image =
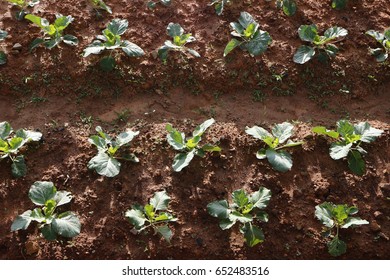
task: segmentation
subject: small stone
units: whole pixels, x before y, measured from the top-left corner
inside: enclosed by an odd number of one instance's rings
[[[383,213],[379,211],[375,211],[374,214],[375,217],[377,218],[383,215]]]
[[[18,51],[22,50],[22,45],[19,43],[18,43],[14,44],[14,46],[12,48],[12,50],[17,50]]]
[[[372,220],[370,227],[372,232],[377,232],[381,231],[381,226],[377,223],[378,222],[374,220],[373,222]]]

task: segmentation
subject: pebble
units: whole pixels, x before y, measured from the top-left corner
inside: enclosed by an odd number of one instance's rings
[[[14,46],[12,48],[12,50],[17,50],[18,51],[22,50],[22,45],[19,43],[18,43],[14,44]]]
[[[378,222],[374,220],[373,222],[372,220],[370,227],[372,232],[377,232],[381,231],[381,226],[377,223]]]

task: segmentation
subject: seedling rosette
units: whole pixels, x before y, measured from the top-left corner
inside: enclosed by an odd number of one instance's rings
[[[173,23],[169,23],[167,29],[167,34],[172,37],[172,41],[166,40],[164,45],[159,48],[157,52],[159,58],[164,62],[166,62],[168,55],[169,51],[177,51],[183,53],[188,53],[195,57],[200,57],[199,53],[193,49],[186,47],[185,44],[193,42],[197,40],[193,37],[191,33],[184,34],[184,29],[178,24]]]
[[[249,52],[251,56],[256,56],[261,54],[265,52],[270,44],[271,44],[272,40],[268,32],[259,29],[259,25],[249,13],[245,12],[241,12],[239,17],[238,22],[231,22],[230,25],[233,30],[231,33],[232,36],[237,37],[230,40],[226,46],[224,52],[224,56],[228,55],[233,50],[238,47]]]
[[[390,28],[389,28],[385,30],[383,34],[379,32],[374,30],[370,30],[366,32],[366,35],[368,35],[374,38],[377,42],[377,43],[381,45],[381,48],[377,48],[373,49],[374,48],[369,48],[369,50],[370,54],[376,58],[377,62],[382,62],[386,61],[389,55],[390,51]]]
[[[116,64],[115,59],[112,54],[115,49],[121,49],[127,56],[132,57],[139,57],[144,55],[144,51],[137,45],[127,40],[122,40],[120,36],[124,34],[128,27],[128,21],[124,19],[114,19],[108,24],[107,28],[103,30],[102,35],[98,35],[94,41],[88,46],[84,50],[83,57],[87,57],[91,54],[99,54],[106,50],[110,51],[109,56],[106,56],[101,59],[100,64],[101,68],[105,71],[112,71],[115,67]]]
[[[40,1],[38,0],[24,1],[26,0],[5,0],[8,2],[16,6],[20,9],[15,15],[17,20],[22,20],[25,16],[27,14],[27,10],[29,7],[33,7],[38,4],[39,4]]]
[[[76,236],[80,233],[81,225],[77,216],[72,212],[68,211],[61,213],[56,213],[57,207],[69,203],[72,199],[70,192],[64,191],[58,191],[52,182],[42,181],[36,181],[31,187],[28,195],[32,202],[39,207],[32,210],[27,210],[16,218],[11,226],[11,231],[23,230],[27,229],[32,222],[36,222],[40,225],[38,227],[44,237],[48,240],[55,240],[59,235],[67,238],[72,238]]]
[[[358,217],[349,217],[358,213],[358,209],[353,206],[351,207],[347,205],[337,205],[327,202],[323,203],[315,207],[315,217],[323,223],[324,227],[323,236],[332,238],[331,240],[327,245],[329,254],[335,257],[339,256],[346,253],[347,247],[346,243],[339,238],[339,229],[345,229],[351,227],[356,227],[362,225],[368,224],[369,222]],[[333,234],[333,231],[336,227],[336,234]]]
[[[134,227],[137,232],[147,231],[149,228],[153,228],[155,233],[161,235],[169,243],[173,235],[171,230],[168,225],[168,223],[178,221],[172,214],[168,212],[168,206],[170,199],[165,190],[160,192],[156,192],[150,200],[149,204],[142,206],[137,204],[133,205],[131,210],[126,210],[125,216]]]
[[[312,132],[330,137],[336,140],[336,142],[332,143],[329,152],[332,159],[337,160],[344,158],[347,158],[349,169],[355,174],[361,176],[365,173],[365,162],[361,156],[368,153],[361,147],[361,143],[371,143],[385,131],[374,128],[367,122],[361,122],[355,126],[346,120],[341,120],[337,122],[337,131],[329,130],[322,126],[314,127]]]
[[[237,222],[241,224],[240,231],[244,236],[245,241],[248,246],[252,247],[264,241],[264,235],[262,229],[254,225],[254,221],[268,222],[268,214],[263,209],[267,207],[271,197],[271,190],[260,186],[259,190],[251,194],[247,194],[243,189],[237,190],[232,193],[232,203],[230,203],[226,200],[221,200],[212,202],[207,205],[207,210],[210,215],[219,219],[219,225],[222,230],[231,229]]]
[[[147,0],[147,7],[151,9],[154,9],[158,3],[160,3],[165,6],[169,6],[171,4],[171,0],[155,0],[153,1]]]
[[[7,60],[7,59],[6,55],[4,51],[0,51],[0,65],[2,65],[6,64]],[[8,35],[9,34],[5,31],[0,29],[0,42],[4,40]]]
[[[29,142],[38,141],[42,138],[42,133],[28,130],[20,129],[14,132],[11,126],[8,122],[0,122],[0,160],[8,158],[12,161],[11,167],[12,175],[17,178],[25,176],[27,172],[27,167],[25,163],[25,159],[23,154],[19,154],[24,151],[25,147]]]
[[[70,23],[74,20],[72,16],[63,16],[60,14],[56,14],[56,19],[53,24],[50,24],[48,20],[34,15],[29,14],[24,17],[29,20],[36,25],[41,28],[42,31],[46,37],[34,39],[30,46],[30,51],[41,45],[42,45],[49,49],[53,48],[63,41],[65,43],[69,45],[74,46],[78,44],[78,40],[75,36],[67,34],[63,36],[63,31],[68,27]]]
[[[256,157],[261,160],[266,158],[275,170],[282,172],[286,172],[291,170],[293,163],[291,155],[287,152],[281,149],[297,146],[303,144],[303,142],[295,142],[289,139],[293,134],[293,130],[294,126],[287,122],[275,125],[272,129],[272,133],[270,133],[262,127],[254,126],[252,128],[246,127],[246,133],[263,142],[267,145],[267,148],[262,148],[256,153]]]
[[[95,135],[91,136],[88,140],[92,145],[96,146],[98,150],[98,154],[91,159],[88,164],[88,169],[93,169],[100,175],[108,177],[113,177],[118,175],[120,171],[121,164],[118,159],[130,161],[135,162],[139,162],[138,158],[132,153],[128,154],[118,155],[119,154],[118,150],[123,146],[128,145],[139,132],[138,131],[134,132],[130,130],[121,133],[114,139],[103,131],[101,127],[97,125],[96,130],[99,135]]]
[[[215,121],[212,117],[211,119],[207,120],[200,125],[196,127],[192,134],[192,137],[186,138],[184,133],[177,130],[173,128],[171,124],[166,124],[166,130],[168,131],[167,138],[168,143],[176,150],[181,152],[175,156],[173,162],[172,167],[174,171],[179,172],[188,165],[194,157],[196,155],[200,157],[204,157],[207,152],[220,152],[221,148],[215,145],[207,144],[200,146],[199,143],[203,134]]]
[[[339,50],[334,43],[343,40],[346,35],[347,37],[348,31],[344,28],[335,26],[328,29],[324,32],[324,36],[319,36],[317,27],[313,24],[314,25],[303,25],[298,29],[298,33],[301,40],[309,43],[312,45],[303,45],[299,47],[297,51],[294,55],[293,60],[295,63],[302,64],[306,63],[314,57],[316,53],[316,50],[318,50],[320,54],[319,58],[323,59],[325,54],[329,57],[335,57],[339,51]]]
[[[110,14],[112,14],[112,10],[104,1],[100,0],[90,0],[91,5],[95,8],[97,12],[98,8],[99,10],[103,10]]]

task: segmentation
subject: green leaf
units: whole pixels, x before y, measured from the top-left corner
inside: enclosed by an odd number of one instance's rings
[[[14,137],[8,142],[9,146],[9,152],[12,153],[17,153],[20,147],[22,147],[24,143],[25,143],[23,138],[19,137]]]
[[[45,42],[45,40],[41,38],[36,38],[36,40],[35,38],[31,44],[30,44],[29,48],[30,52],[37,47]]]
[[[30,21],[38,26],[44,30],[47,30],[47,28],[50,24],[46,19],[42,18],[39,17],[31,14],[27,14],[24,18]]]
[[[347,1],[348,0],[332,0],[332,8],[337,9],[344,9],[346,7]]]
[[[346,243],[338,238],[339,237],[334,237],[332,241],[330,241],[327,245],[329,254],[333,256],[333,257],[337,257],[345,253],[347,248]]]
[[[287,122],[283,122],[285,123],[278,124],[274,126],[272,130],[272,134],[277,138],[279,138],[279,143],[283,143],[289,138],[293,135],[292,134],[294,126],[291,124]]]
[[[337,205],[333,207],[332,212],[332,216],[335,218],[338,223],[339,224],[345,223],[344,222],[344,220],[348,218],[348,212],[347,214],[348,208],[348,206],[346,205]]]
[[[108,24],[107,29],[114,35],[121,35],[127,30],[128,26],[128,22],[126,19],[120,20],[122,19],[114,19]]]
[[[154,220],[155,222],[164,221],[176,221],[176,218],[172,218],[174,217],[168,213],[162,213],[158,215]]]
[[[100,175],[108,177],[114,177],[118,175],[120,171],[120,166],[121,166],[120,162],[106,154],[107,153],[99,152],[98,154],[91,159],[88,163],[88,167],[89,169],[93,169]]]
[[[318,134],[321,135],[325,135],[331,137],[335,139],[339,138],[339,133],[335,131],[326,129],[326,127],[321,126],[317,126],[312,129],[313,132]]]
[[[224,50],[224,58],[227,55],[233,50],[237,47],[241,45],[243,42],[240,41],[234,38],[229,41],[229,42],[226,46]]]
[[[267,222],[269,221],[269,217],[267,213],[263,211],[262,211],[258,213],[257,213],[255,217],[257,219],[258,219],[263,222]]]
[[[0,65],[3,65],[7,63],[7,59],[6,54],[2,51],[0,51]]]
[[[24,177],[27,173],[27,167],[25,163],[25,160],[23,155],[19,155],[21,156],[18,156],[14,159],[12,164],[11,167],[12,175],[16,178]]]
[[[32,202],[37,205],[41,206],[45,205],[46,201],[50,200],[54,198],[57,191],[53,183],[52,182],[44,181],[36,181],[31,187],[28,195]]]
[[[60,37],[56,37],[52,39],[44,42],[43,45],[50,50],[51,49],[58,45],[61,42],[62,38]]]
[[[41,232],[46,239],[50,241],[56,240],[57,236],[57,235],[52,225],[53,224],[47,224],[43,227],[41,228]]]
[[[339,50],[335,45],[331,44],[327,44],[325,48],[326,53],[330,56],[332,57],[336,56]]]
[[[352,135],[354,132],[354,127],[349,121],[345,120],[341,120],[337,122],[337,132],[339,132],[345,139],[348,135]]]
[[[331,228],[334,226],[333,216],[332,215],[332,211],[334,207],[333,205],[327,202],[325,202],[315,207],[315,215],[326,227]]]
[[[140,228],[145,224],[146,220],[146,219],[143,212],[137,209],[126,210],[125,217],[127,217],[129,219],[130,223],[134,225],[138,230]]]
[[[249,203],[249,197],[248,199],[247,195],[244,190],[240,189],[241,190],[237,190],[232,193],[232,198],[234,203],[240,208],[244,207],[245,206]]]
[[[379,42],[383,41],[385,37],[384,38],[384,34],[381,33],[374,30],[368,30],[365,34],[370,36],[374,38],[377,42]]]
[[[348,228],[352,226],[358,226],[362,225],[369,224],[369,222],[360,218],[350,217],[346,219],[345,224],[340,228]]]
[[[252,23],[250,24],[249,24],[247,28],[244,31],[243,35],[248,38],[250,38],[254,35],[257,30],[259,26],[257,23]]]
[[[263,128],[262,127],[254,126],[251,128],[246,128],[245,132],[250,135],[257,139],[262,140],[263,140],[268,137],[269,137],[273,138],[271,134]]]
[[[348,158],[347,156],[348,161],[348,165],[351,171],[355,174],[361,176],[363,176],[365,172],[365,163],[361,155],[358,151],[355,151],[351,150],[348,154]]]
[[[250,223],[248,223],[243,226],[241,230],[244,232],[244,237],[246,242],[249,247],[253,247],[258,244],[264,241],[265,238],[263,233],[262,230],[254,226]]]
[[[59,215],[58,218],[55,218],[52,223],[52,227],[55,232],[59,235],[68,238],[72,238],[76,236],[80,233],[81,227],[80,221],[79,220],[77,216],[72,212],[67,211]]]
[[[27,210],[16,218],[13,222],[11,226],[11,231],[16,231],[22,229],[24,230],[27,229],[31,222],[32,221],[31,216],[32,211],[31,210]]]
[[[268,160],[274,169],[281,172],[286,172],[292,169],[292,159],[290,154],[285,151],[276,151],[273,149],[267,149],[266,151],[266,155]]]
[[[145,213],[147,218],[151,221],[154,219],[155,214],[153,205],[148,204],[144,206],[144,213]]]
[[[297,51],[294,55],[293,60],[294,62],[299,64],[303,64],[307,62],[313,58],[315,54],[315,49],[310,46],[303,45],[299,47]]]
[[[258,150],[256,154],[256,158],[261,160],[266,158],[267,157],[266,154],[266,149],[264,148],[260,148],[262,149]]]
[[[16,136],[24,139],[25,141],[23,142],[34,141],[38,141],[41,139],[42,135],[42,133],[28,130],[20,129],[15,133]]]
[[[253,207],[260,209],[266,208],[269,203],[271,196],[271,191],[268,189],[264,187],[260,187],[258,191],[254,192],[250,197],[250,201],[253,205]]]
[[[318,35],[318,33],[316,25],[301,25],[298,30],[298,33],[301,40],[308,42],[313,42],[316,38]],[[305,52],[308,53],[308,52],[309,51]]]
[[[102,138],[96,135],[92,135],[88,140],[89,143],[96,146],[98,149],[98,151],[103,152],[107,151],[107,142]]]
[[[160,234],[167,242],[170,242],[171,238],[172,238],[173,234],[169,227],[166,225],[162,225],[164,226],[160,226],[155,228],[156,232]]]
[[[172,23],[172,22],[168,24],[167,30],[167,34],[172,37],[179,36],[180,36],[184,33],[184,29],[178,24]]]
[[[229,229],[230,228],[236,223],[236,220],[232,221],[230,219],[226,218],[227,219],[221,219],[219,223],[220,228],[223,230]]]
[[[377,137],[381,136],[381,134],[385,131],[371,127],[369,123],[367,122],[361,122],[353,127],[356,134],[361,135],[361,139],[359,139],[363,142],[370,143],[376,140]]]
[[[11,126],[8,122],[4,121],[5,122],[0,122],[0,139],[1,139],[5,140],[11,133],[13,131]]]
[[[270,45],[272,41],[272,39],[267,31],[258,30],[254,36],[249,42],[244,44],[243,48],[247,49],[249,53],[253,56],[256,56],[261,54],[267,50],[269,44]]]
[[[83,57],[86,57],[90,55],[91,54],[98,54],[100,53],[106,48],[102,42],[98,40],[95,40],[88,46],[84,49],[83,53]]]
[[[195,129],[192,134],[194,138],[195,137],[198,136],[202,136],[205,131],[213,124],[215,123],[215,120],[212,118],[207,120],[195,128]]]
[[[324,36],[328,39],[326,40],[332,40],[337,38],[344,37],[348,35],[348,31],[345,29],[344,28],[335,26],[328,29],[324,32]]]
[[[112,11],[110,7],[105,4],[102,0],[91,0],[96,6],[103,10],[104,10],[109,13],[112,14]]]
[[[100,67],[103,71],[108,72],[112,71],[115,68],[116,64],[115,59],[113,57],[109,56],[107,57],[103,57],[100,61]]]
[[[195,150],[192,150],[192,151],[185,153],[180,153],[175,156],[174,159],[172,166],[175,172],[179,172],[184,168],[189,165],[195,154]]]
[[[222,149],[218,146],[213,145],[209,144],[204,144],[206,145],[202,146],[201,150],[207,152],[220,152]]]
[[[335,160],[339,160],[339,159],[347,157],[348,153],[349,153],[351,148],[353,144],[351,143],[347,144],[343,143],[332,143],[329,151],[330,153],[331,158]]]
[[[232,211],[229,215],[229,219],[232,221],[238,221],[244,224],[247,223],[252,222],[253,218],[252,215],[248,214],[243,214],[237,211]]]
[[[145,54],[143,50],[137,45],[126,40],[121,44],[121,46],[122,50],[128,55],[126,56],[133,57],[139,57],[144,55]]]
[[[187,144],[186,142],[186,147],[191,150],[192,149],[194,149],[198,144],[201,139],[201,137],[199,136],[195,136],[195,137],[188,139]]]
[[[40,208],[35,208],[32,212],[30,218],[31,216],[31,220],[40,223],[44,222],[46,218],[42,212],[42,209]]]
[[[288,16],[292,16],[296,13],[297,7],[297,6],[294,0],[283,0],[283,12]]]
[[[78,40],[77,37],[76,37],[72,35],[64,35],[62,38],[64,42],[65,43],[72,46],[76,46],[78,44]]]
[[[254,23],[256,24],[255,20],[253,18],[249,13],[245,12],[241,12],[238,21],[243,27],[245,30],[250,24]]]
[[[168,134],[167,135],[167,140],[170,145],[176,150],[182,151],[181,150],[185,149],[186,145],[184,142],[185,137],[185,133],[181,133],[175,129],[174,130],[170,124],[167,124],[166,126],[166,130],[170,133]]]
[[[150,200],[150,204],[153,205],[156,211],[161,210],[166,210],[168,206],[170,199],[171,198],[167,195],[165,190],[164,191],[156,192],[155,192],[153,197]]]
[[[227,219],[229,216],[230,211],[229,208],[228,202],[225,200],[219,200],[221,201],[216,201],[212,202],[207,205],[207,210],[210,215],[214,217],[216,217],[220,219]]]
[[[126,130],[126,131],[119,134],[116,139],[116,143],[119,147],[124,145],[132,141],[134,137],[138,135],[139,133],[139,131]]]
[[[72,16],[60,16],[62,15],[58,16],[57,17],[54,23],[54,26],[59,33],[62,33],[63,30],[66,29],[69,24],[74,20]]]
[[[72,200],[72,196],[70,192],[66,191],[57,191],[53,199],[55,202],[56,200],[56,206],[60,206],[68,203]]]

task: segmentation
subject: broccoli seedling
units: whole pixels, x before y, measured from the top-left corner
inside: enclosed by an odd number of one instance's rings
[[[112,10],[108,5],[107,6],[103,0],[90,0],[91,5],[97,10],[98,9],[103,10],[110,14],[112,14]]]
[[[207,120],[200,125],[196,127],[192,134],[192,136],[186,139],[184,133],[177,130],[173,128],[171,124],[166,124],[166,129],[169,133],[167,135],[167,140],[170,145],[176,150],[181,152],[175,156],[173,162],[172,167],[176,172],[180,172],[184,167],[188,166],[191,161],[194,157],[196,155],[200,157],[204,157],[206,152],[220,152],[222,148],[210,144],[206,144],[202,146],[199,146],[199,143],[203,134],[215,121],[213,118]]]
[[[223,11],[225,7],[226,6],[231,4],[232,2],[232,0],[212,0],[212,2],[208,5],[210,6],[215,5],[215,10],[217,15],[222,15]]]
[[[298,31],[299,36],[301,40],[307,42],[311,43],[311,46],[305,45],[300,46],[297,51],[294,55],[293,60],[295,63],[302,64],[306,63],[314,57],[316,53],[316,48],[320,54],[319,58],[321,59],[326,58],[325,54],[329,57],[335,57],[339,50],[333,43],[343,40],[345,36],[347,36],[348,32],[346,29],[339,27],[335,26],[328,29],[324,32],[324,36],[318,35],[318,31],[316,25],[301,25]]]
[[[381,48],[374,48],[376,49],[369,48],[369,50],[370,54],[376,58],[377,62],[382,62],[386,61],[390,52],[390,28],[389,28],[385,30],[383,34],[379,32],[374,30],[370,30],[365,33],[365,34],[370,36],[374,38],[377,42],[377,43],[381,45]]]
[[[73,20],[74,20],[72,16],[63,16],[60,14],[56,14],[56,19],[53,24],[50,24],[48,20],[34,15],[29,14],[24,17],[29,20],[33,23],[40,27],[46,37],[34,39],[30,46],[30,51],[42,44],[44,46],[49,49],[51,49],[56,46],[63,41],[65,43],[69,45],[74,46],[78,44],[78,40],[75,36],[67,34],[63,36],[63,32]]]
[[[268,32],[259,29],[259,25],[248,12],[241,12],[239,17],[238,22],[231,22],[230,25],[233,30],[231,33],[231,35],[239,39],[234,38],[229,41],[225,48],[224,53],[224,57],[227,55],[237,47],[238,47],[249,52],[251,56],[256,56],[261,54],[266,51],[272,40]]]
[[[293,135],[293,125],[287,122],[275,125],[272,129],[272,134],[263,128],[262,127],[254,126],[252,128],[246,127],[246,133],[264,142],[268,147],[266,148],[262,148],[256,153],[256,157],[261,160],[267,158],[269,162],[276,171],[285,172],[291,170],[293,163],[291,155],[287,152],[280,149],[297,146],[303,144],[303,142],[294,142],[291,140],[287,140]],[[280,144],[286,143],[286,144],[282,145]]]
[[[336,10],[344,9],[346,6],[348,2],[348,0],[332,0],[332,1],[331,5],[333,9],[338,9]]]
[[[24,155],[20,154],[23,151],[26,144],[32,141],[39,141],[43,135],[39,132],[36,132],[28,130],[20,129],[14,132],[11,126],[8,122],[0,122],[0,160],[8,158],[12,161],[11,167],[12,175],[17,178],[25,176],[27,172],[27,167],[25,163]]]
[[[168,225],[168,223],[178,221],[173,215],[168,212],[160,212],[163,211],[168,211],[168,206],[170,199],[165,190],[160,192],[155,192],[149,203],[144,206],[137,204],[133,205],[131,210],[126,210],[125,216],[134,227],[137,232],[141,232],[150,228],[154,229],[155,234],[159,234],[169,243],[173,234],[171,230]]]
[[[363,143],[371,143],[385,131],[371,127],[369,123],[365,122],[361,122],[355,126],[346,120],[341,120],[337,122],[337,131],[329,130],[321,126],[314,127],[312,131],[320,135],[328,136],[338,141],[331,144],[329,152],[332,159],[337,160],[347,157],[349,169],[355,174],[361,176],[365,173],[365,163],[362,156],[368,153],[360,146]]]
[[[154,9],[158,3],[160,3],[165,6],[169,6],[171,4],[171,0],[156,0],[152,1],[148,0],[147,3],[147,7],[151,9]]]
[[[276,0],[276,4],[277,8],[282,9],[285,15],[289,16],[293,16],[296,12],[297,8],[296,2],[293,0]]]
[[[158,57],[164,62],[166,62],[168,55],[169,51],[178,51],[182,53],[189,53],[195,57],[200,57],[200,54],[196,51],[192,49],[185,46],[188,42],[189,43],[196,41],[195,37],[193,37],[191,33],[184,34],[184,29],[178,24],[173,23],[169,23],[167,29],[167,34],[173,38],[172,42],[168,40],[158,49]]]
[[[27,13],[28,6],[29,7],[33,7],[38,4],[39,4],[40,1],[38,0],[24,1],[26,0],[5,0],[8,2],[16,6],[21,10],[17,11],[15,16],[17,20],[23,20],[23,19]]]
[[[0,65],[2,65],[6,64],[7,61],[7,57],[4,51],[0,51]],[[4,40],[8,35],[9,34],[5,31],[0,29],[0,42]]]
[[[121,49],[127,56],[132,57],[139,57],[144,55],[144,51],[137,45],[127,40],[122,40],[120,36],[124,34],[128,27],[128,21],[125,19],[114,19],[108,24],[107,28],[102,31],[102,35],[98,35],[94,41],[88,46],[84,50],[83,57],[87,57],[91,54],[99,54],[105,50],[110,50],[109,56],[103,57],[100,61],[100,67],[105,71],[112,71],[115,67],[116,63],[114,57],[112,57],[112,54],[115,49]]]
[[[15,219],[11,226],[11,231],[23,230],[27,229],[31,222],[35,221],[40,225],[38,226],[43,236],[48,240],[56,240],[58,235],[68,238],[72,238],[76,236],[80,233],[81,225],[77,216],[72,212],[68,211],[61,213],[56,213],[56,208],[70,202],[72,198],[71,193],[66,191],[58,191],[52,182],[42,181],[36,181],[31,187],[28,195],[32,202],[39,207],[32,210],[28,210],[26,211]]]
[[[108,177],[113,177],[119,174],[121,164],[118,159],[130,161],[135,162],[139,162],[138,158],[133,154],[126,154],[122,156],[117,156],[118,149],[125,145],[129,144],[135,136],[139,134],[139,131],[135,132],[128,130],[119,134],[115,139],[104,133],[100,125],[95,128],[99,135],[95,135],[91,136],[88,140],[91,144],[96,146],[98,150],[98,154],[91,159],[88,163],[88,168],[93,169],[100,175]]]
[[[262,210],[267,207],[271,197],[271,190],[260,186],[259,190],[251,194],[247,194],[243,189],[237,190],[232,193],[232,199],[233,203],[229,204],[227,200],[214,201],[207,205],[207,211],[211,216],[219,218],[219,225],[222,230],[225,230],[230,228],[238,222],[241,224],[240,231],[244,236],[245,241],[248,246],[252,247],[264,241],[264,235],[262,229],[252,224],[257,220],[264,222],[268,222],[268,214]]]
[[[358,209],[353,206],[351,207],[347,205],[337,205],[327,202],[323,203],[315,207],[315,215],[317,219],[321,221],[325,227],[323,232],[323,236],[332,238],[330,242],[329,241],[327,245],[329,254],[335,257],[337,257],[345,253],[346,253],[347,246],[345,242],[339,239],[339,229],[341,229],[363,225],[368,224],[368,221],[362,219],[358,217],[349,217],[358,213]],[[333,234],[333,229],[336,228],[336,235]]]

